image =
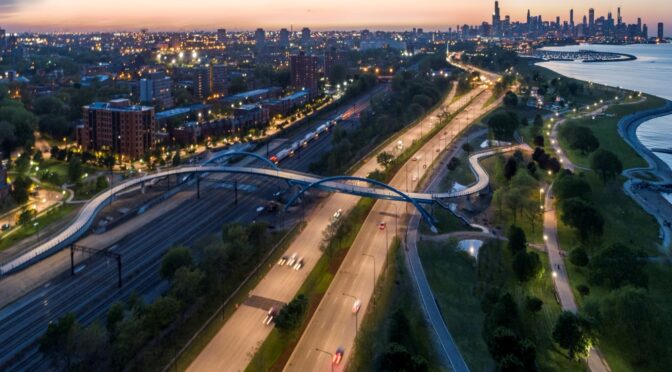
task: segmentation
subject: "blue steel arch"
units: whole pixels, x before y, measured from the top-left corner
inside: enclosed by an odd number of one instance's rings
[[[246,156],[253,157],[265,163],[270,166],[274,169],[279,171],[281,169],[277,165],[265,157],[262,156],[255,153],[246,152],[240,151],[235,151],[231,152],[225,152],[214,156],[210,159],[201,164],[206,165],[220,159],[228,157],[239,156]]]
[[[324,178],[310,184],[304,187],[289,200],[285,206],[286,211],[301,195],[309,189],[316,187],[326,182],[345,180],[349,180],[366,182],[389,190],[397,194],[408,202],[412,203],[421,214],[430,227],[432,231],[436,233],[437,231],[436,227],[434,226],[435,220],[417,201],[401,191],[385,183],[376,180],[360,177],[343,175],[345,176],[336,176]]]

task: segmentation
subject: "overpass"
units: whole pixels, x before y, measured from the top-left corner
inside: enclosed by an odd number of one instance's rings
[[[369,179],[345,176],[325,178],[310,174],[280,169],[273,163],[259,155],[243,152],[223,152],[201,165],[184,166],[148,174],[137,178],[127,180],[95,196],[84,205],[70,225],[54,236],[36,246],[36,247],[0,266],[0,277],[21,269],[72,244],[84,235],[92,225],[97,214],[114,199],[115,195],[127,189],[138,186],[144,187],[145,183],[171,176],[199,176],[215,173],[241,174],[285,180],[288,184],[298,186],[301,190],[292,199],[288,206],[309,189],[313,188],[331,192],[339,192],[358,196],[412,203],[419,211],[427,223],[433,228],[435,219],[420,205],[435,204],[445,207],[441,200],[466,196],[477,193],[486,188],[489,183],[489,177],[479,164],[479,160],[499,152],[511,151],[523,147],[519,145],[500,148],[494,148],[472,154],[469,159],[470,166],[477,178],[477,182],[463,190],[443,193],[405,193],[381,182]],[[250,156],[261,160],[272,168],[244,166],[224,166],[212,164],[215,160],[220,160],[226,157],[239,157]]]

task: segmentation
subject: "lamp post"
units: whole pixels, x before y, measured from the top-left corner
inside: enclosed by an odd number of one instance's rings
[[[372,276],[373,282],[373,293],[372,291],[373,302],[374,308],[376,303],[375,296],[375,289],[376,269],[375,256],[369,254],[363,253],[362,254],[363,256],[367,256],[373,259],[373,278]]]
[[[40,238],[39,233],[39,222],[35,222],[33,225],[35,228],[36,226],[37,232],[37,240],[39,243]]]
[[[330,356],[331,371],[333,372],[334,371],[333,358],[334,355],[330,352],[317,348],[314,349],[319,352],[324,353]]]
[[[543,187],[542,186],[539,190],[540,200],[540,209],[542,212],[543,214],[544,207],[543,198],[544,192],[545,192]]]
[[[354,312],[355,316],[355,330],[356,336],[357,338],[358,330],[358,316],[359,310],[358,308],[356,312]],[[342,293],[343,296],[350,297],[356,301],[360,300],[357,297],[344,292],[345,293]]]

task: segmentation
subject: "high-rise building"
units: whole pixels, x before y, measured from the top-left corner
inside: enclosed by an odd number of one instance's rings
[[[621,9],[619,6],[617,9],[617,25],[620,26],[622,24]]]
[[[5,30],[0,28],[0,51],[3,51],[6,47],[6,32]]]
[[[664,38],[664,24],[661,22],[659,22],[657,26],[657,37],[659,42],[662,42]]]
[[[212,76],[213,70],[211,66],[202,66],[194,69],[195,76],[194,81],[194,92],[196,96],[200,99],[206,99],[212,94],[213,90],[213,80]]]
[[[574,20],[574,10],[572,9],[570,9],[569,18],[570,18],[569,23],[571,29],[574,29],[575,25]]]
[[[212,79],[212,94],[215,94],[221,97],[222,96],[226,95],[227,91],[226,83],[228,70],[226,65],[220,64],[216,64],[211,66],[212,71],[211,75]]]
[[[157,129],[155,118],[155,111],[153,107],[131,105],[129,99],[119,99],[106,102],[97,102],[83,107],[83,124],[77,128],[77,141],[84,150],[103,151],[120,156],[126,160],[141,158],[146,152],[154,148]]]
[[[172,89],[172,82],[171,78],[166,76],[163,72],[157,72],[149,75],[148,77],[141,79],[139,84],[140,88],[140,99],[143,104],[147,104],[158,105],[164,108],[168,108],[173,106]]]
[[[260,50],[264,49],[265,45],[265,32],[262,28],[258,28],[255,32],[254,37],[256,49]]]
[[[226,29],[221,28],[223,29],[217,29],[217,42],[221,43],[225,43],[227,39]]]
[[[644,39],[648,39],[648,27],[645,23],[642,27],[642,29],[641,34]]]
[[[589,11],[589,25],[588,23],[589,29],[589,33],[591,36],[594,32],[595,24],[595,12],[593,8],[590,8]]]
[[[304,27],[301,32],[301,44],[304,46],[306,46],[310,44],[311,36],[311,31],[309,28],[305,27]]]
[[[318,61],[316,56],[306,55],[303,51],[296,55],[292,55],[290,58],[291,85],[296,89],[307,89],[311,91],[311,94],[317,94],[318,82]]]
[[[279,46],[284,48],[289,47],[290,43],[289,31],[285,28],[282,28],[279,33]]]
[[[638,17],[637,20],[637,28],[638,32],[642,32],[642,22],[640,17]]]
[[[494,6],[494,11],[492,19],[493,33],[497,34],[501,32],[501,22],[500,11],[498,1],[495,1]]]

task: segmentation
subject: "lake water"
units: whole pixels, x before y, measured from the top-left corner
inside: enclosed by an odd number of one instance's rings
[[[611,45],[592,45],[585,44],[577,46],[551,47],[547,50],[570,51],[576,51],[580,49],[587,49],[599,51],[631,54],[636,56],[637,60],[622,62],[600,63],[560,62],[542,62],[538,64],[569,77],[647,93],[672,100],[672,44],[652,45],[654,44],[617,46]],[[649,148],[672,148],[672,115],[651,120],[644,123],[637,129],[637,135],[641,142]],[[655,153],[665,162],[672,168],[672,154]]]

